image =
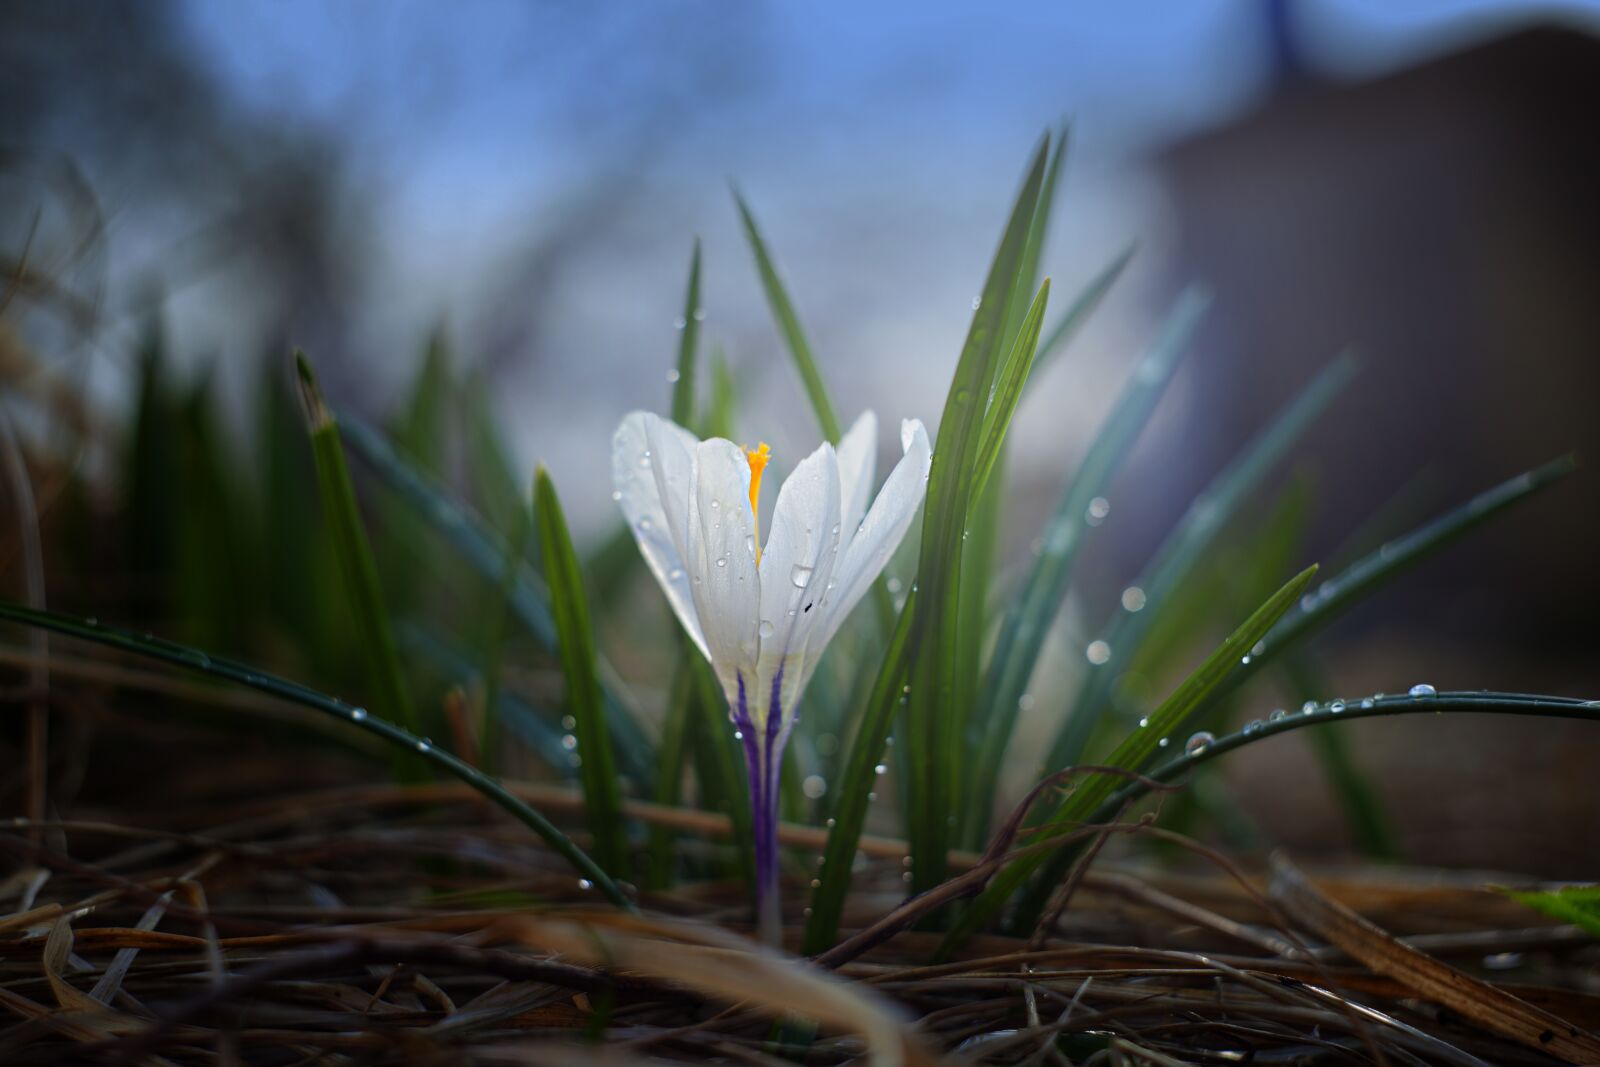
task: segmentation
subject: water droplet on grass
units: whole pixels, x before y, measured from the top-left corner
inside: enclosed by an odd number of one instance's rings
[[[1201,731],[1192,735],[1185,744],[1185,753],[1193,757],[1207,750],[1215,741],[1214,735],[1206,731]]]
[[[1412,686],[1408,691],[1408,695],[1414,699],[1427,699],[1437,697],[1437,692],[1435,687],[1427,683],[1419,683]]]
[[[1086,657],[1091,664],[1098,665],[1105,664],[1110,659],[1111,653],[1110,647],[1104,640],[1097,640],[1090,643],[1085,650]]]

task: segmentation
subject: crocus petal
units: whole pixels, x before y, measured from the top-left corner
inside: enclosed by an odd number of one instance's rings
[[[829,628],[822,636],[824,643],[829,640],[886,565],[905,535],[925,494],[927,478],[931,463],[931,448],[925,429],[918,419],[903,420],[901,435],[904,455],[891,472],[859,528],[843,553],[835,572],[836,587],[830,592]]]
[[[877,421],[872,410],[865,410],[841,439],[837,450],[842,500],[840,551],[845,552],[865,514],[872,493],[877,455]]]
[[[688,505],[696,440],[689,432],[648,412],[633,412],[625,417],[614,436],[612,451],[613,484],[620,507],[647,563],[687,633],[704,654],[708,652],[684,562],[688,537]]]
[[[760,582],[754,555],[754,518],[749,507],[750,470],[743,450],[724,438],[700,442],[695,449],[694,482],[689,502],[688,531],[685,562],[697,615],[702,625],[708,657],[733,705],[738,691],[740,666],[754,664],[759,650],[758,621]]]
[[[758,726],[775,713],[787,719],[809,674],[805,664],[822,650],[821,634],[830,608],[825,604],[833,578],[841,529],[839,464],[833,447],[826,442],[796,466],[781,487],[774,507],[771,530],[761,558],[760,657],[757,673],[761,714],[751,714]]]

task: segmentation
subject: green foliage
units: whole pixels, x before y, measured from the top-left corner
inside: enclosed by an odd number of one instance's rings
[[[389,615],[346,463],[337,423],[324,403],[308,358],[297,352],[296,365],[302,389],[318,482],[349,604],[367,657],[370,690],[401,728],[416,732],[420,727],[395,644]],[[417,762],[411,754],[398,754],[395,771],[402,780],[415,781],[423,776]]]
[[[605,724],[605,706],[598,678],[598,665],[588,605],[577,558],[555,490],[547,471],[541,466],[535,476],[534,509],[542,556],[550,586],[550,602],[559,638],[560,655],[567,688],[567,707],[574,720],[586,810],[598,860],[608,872],[618,876],[628,874],[629,858],[611,736]]]
[[[1539,890],[1533,891],[1500,889],[1505,895],[1551,917],[1576,926],[1592,935],[1600,937],[1600,885],[1568,885],[1555,890]]]
[[[268,735],[285,744],[329,743],[357,728],[380,738],[407,780],[431,768],[467,782],[539,834],[617,906],[630,906],[614,880],[631,871],[623,792],[729,816],[733,849],[685,848],[689,832],[652,827],[643,883],[666,892],[686,876],[754,879],[746,775],[719,687],[703,657],[676,629],[655,648],[622,648],[615,633],[639,634],[632,612],[649,593],[631,532],[618,522],[588,545],[573,546],[548,474],[539,472],[532,507],[483,371],[434,334],[393,411],[364,418],[327,406],[302,360],[308,435],[278,360],[257,388],[254,435],[229,433],[207,379],[178,381],[152,328],[141,350],[132,428],[113,459],[122,481],[114,553],[130,579],[124,600],[103,608],[190,643],[184,647],[0,604],[0,618],[44,627],[295,701],[339,725],[327,735]],[[1104,498],[1203,321],[1210,298],[1187,290],[1158,329],[1019,567],[1003,569],[1002,546],[1029,538],[1009,525],[1006,434],[1040,374],[1080,331],[1128,264],[1131,249],[1100,270],[1053,316],[1041,273],[1066,151],[1064,135],[1036,151],[1001,235],[945,396],[920,534],[909,539],[894,572],[915,576],[899,613],[884,582],[874,591],[876,618],[853,619],[811,681],[784,780],[786,817],[826,822],[828,836],[805,924],[804,951],[821,953],[838,938],[863,833],[890,808],[870,805],[886,761],[902,772],[880,788],[885,801],[896,793],[913,853],[913,891],[930,890],[944,878],[947,848],[986,845],[996,796],[1087,757],[1166,781],[1199,769],[1221,755],[1292,729],[1379,714],[1483,712],[1595,717],[1583,703],[1496,694],[1377,698],[1251,726],[1184,754],[1183,731],[1226,728],[1241,688],[1267,668],[1306,700],[1326,690],[1310,640],[1323,625],[1432,553],[1568,473],[1568,458],[1527,473],[1368,553],[1313,589],[1310,570],[1281,585],[1301,560],[1309,482],[1290,489],[1275,508],[1255,505],[1263,487],[1350,378],[1352,361],[1336,360],[1200,493],[1133,584],[1141,594],[1096,632],[1112,654],[1073,694],[1047,692],[1034,676]],[[689,260],[670,401],[672,419],[704,436],[732,437],[743,416],[734,370],[702,326],[703,252],[696,240]],[[1002,869],[978,897],[947,914],[946,953],[1008,911],[1013,929],[1033,923],[1080,851],[1042,848]],[[837,442],[842,428],[819,363],[751,208],[735,193],[742,229],[779,334],[825,437]],[[1393,854],[1383,804],[1331,726],[1309,736],[1356,837],[1372,855]],[[1090,773],[1063,796],[1048,793],[1021,844],[1116,817],[1147,785]],[[579,784],[595,859],[491,776],[509,767]],[[482,709],[475,768],[423,738],[451,687],[463,686]],[[1021,708],[1052,708],[1059,732],[1048,762],[1008,754]],[[1581,888],[1512,894],[1568,921],[1593,923],[1600,892]],[[1212,654],[1134,728],[1145,697],[1129,680],[1176,677],[1208,647]],[[323,695],[355,689],[370,695],[377,717]],[[59,553],[82,556],[93,539],[65,530]],[[798,793],[803,774],[822,777],[827,792],[814,802]],[[217,651],[274,665],[275,675],[215,658]],[[561,701],[539,683],[555,666],[565,683]],[[1218,646],[1227,624],[1250,617]],[[607,652],[637,676],[625,680]]]

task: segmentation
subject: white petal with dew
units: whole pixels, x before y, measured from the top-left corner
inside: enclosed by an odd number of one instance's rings
[[[903,420],[901,434],[904,454],[889,475],[866,515],[861,527],[844,552],[836,571],[837,586],[829,618],[829,629],[823,636],[824,641],[829,639],[884,568],[905,535],[925,495],[932,454],[927,434],[920,420]]]
[[[695,451],[694,483],[689,505],[689,526],[686,559],[696,611],[701,623],[709,657],[731,701],[735,699],[737,670],[755,665],[759,644],[757,615],[760,603],[760,582],[755,563],[753,517],[749,505],[750,470],[743,450],[728,440],[712,439],[699,443]]]
[[[614,436],[612,446],[612,478],[619,505],[645,560],[687,633],[704,654],[708,654],[691,589],[691,580],[684,561],[688,538],[687,505],[692,478],[693,450],[697,442],[689,432],[648,412],[633,412],[625,417]]]
[[[865,514],[873,488],[877,454],[877,421],[872,410],[865,410],[841,439],[837,450],[842,500],[840,551],[845,552]]]
[[[774,508],[771,530],[761,558],[760,653],[758,672],[760,715],[752,706],[752,719],[761,724],[767,715],[773,679],[783,670],[781,711],[791,711],[808,674],[806,660],[821,652],[825,620],[832,609],[832,584],[841,527],[839,465],[833,446],[825,443],[798,464],[781,486]]]

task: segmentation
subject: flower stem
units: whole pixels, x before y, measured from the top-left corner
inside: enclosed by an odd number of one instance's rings
[[[779,809],[778,779],[784,740],[776,707],[768,716],[764,728],[758,732],[750,716],[741,677],[733,718],[746,758],[751,801],[755,870],[755,897],[758,934],[763,942],[774,947],[782,947],[782,926],[777,839]]]

